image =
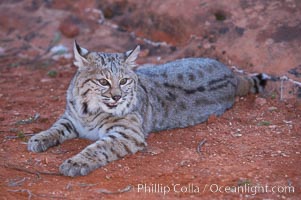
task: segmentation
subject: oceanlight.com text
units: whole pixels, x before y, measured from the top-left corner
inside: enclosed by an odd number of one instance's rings
[[[239,186],[228,186],[216,184],[211,184],[199,185],[194,183],[184,184],[179,184],[175,183],[169,184],[151,183],[147,184],[146,183],[142,184],[138,184],[135,189],[139,193],[160,193],[164,195],[171,193],[192,193],[190,194],[197,193],[203,193],[207,192],[215,194],[222,193],[231,193],[255,195],[263,193],[270,193],[287,194],[295,192],[295,188],[291,185],[285,186],[287,185],[254,185],[246,184]]]

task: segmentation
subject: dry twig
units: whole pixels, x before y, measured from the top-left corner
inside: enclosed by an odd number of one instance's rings
[[[26,180],[28,178],[25,177],[19,180],[15,180],[17,181],[13,180],[9,181],[8,186],[11,187],[21,186]]]
[[[12,192],[19,193],[17,192],[26,193],[28,194],[28,200],[30,200],[31,199],[33,195],[31,191],[27,189],[20,189],[18,190],[9,190],[7,191]]]
[[[41,171],[33,170],[26,169],[21,167],[9,164],[4,165],[5,168],[11,169],[27,173],[36,175],[39,178],[41,178],[40,174],[41,175],[47,175],[58,176],[62,176],[61,174],[54,172],[45,172]]]
[[[27,193],[28,195],[28,200],[30,200],[33,196],[40,197],[48,199],[65,199],[65,197],[51,195],[43,194],[33,194],[30,190],[26,189],[21,189],[17,190],[7,190],[10,192],[19,193],[17,192],[23,193]]]
[[[23,138],[24,137],[30,137],[36,134],[26,133],[25,133],[23,134],[21,135],[23,136],[17,135],[12,136],[8,135],[10,136],[5,136],[5,139],[17,139],[21,137]]]
[[[130,185],[126,186],[126,187],[122,189],[118,189],[117,191],[110,191],[106,189],[100,189],[99,188],[98,193],[109,194],[119,194],[127,192],[131,190],[133,188],[131,187],[133,186]]]
[[[197,151],[200,155],[201,154],[201,150],[202,146],[208,141],[205,139],[204,139],[200,141],[197,147]]]

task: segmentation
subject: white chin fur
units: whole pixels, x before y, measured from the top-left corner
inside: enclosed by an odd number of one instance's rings
[[[117,106],[115,107],[109,107],[108,105],[104,104],[101,105],[101,108],[104,112],[109,113],[116,116],[121,116],[126,114],[129,113],[132,108],[132,106],[128,107],[126,105],[127,103],[125,102],[123,103],[117,104]]]

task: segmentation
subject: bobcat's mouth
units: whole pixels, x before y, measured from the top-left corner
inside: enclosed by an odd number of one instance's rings
[[[111,108],[109,109],[116,108],[118,105],[118,103],[106,103],[107,107]]]

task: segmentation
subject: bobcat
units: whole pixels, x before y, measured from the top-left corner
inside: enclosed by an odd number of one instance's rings
[[[93,170],[125,156],[146,148],[146,139],[149,133],[174,128],[191,126],[206,121],[210,115],[220,115],[233,105],[236,96],[246,95],[250,92],[255,93],[261,92],[265,87],[267,79],[263,73],[250,77],[236,75],[223,64],[215,60],[206,58],[190,58],[178,60],[164,64],[151,67],[137,67],[135,62],[140,51],[139,45],[133,50],[123,53],[113,53],[91,52],[79,46],[75,40],[74,45],[74,63],[78,68],[77,72],[71,82],[67,91],[66,112],[47,130],[33,136],[28,142],[28,151],[41,152],[53,146],[60,144],[67,140],[78,137],[90,139],[96,141],[74,156],[63,162],[59,169],[63,175],[70,176],[86,175]]]

